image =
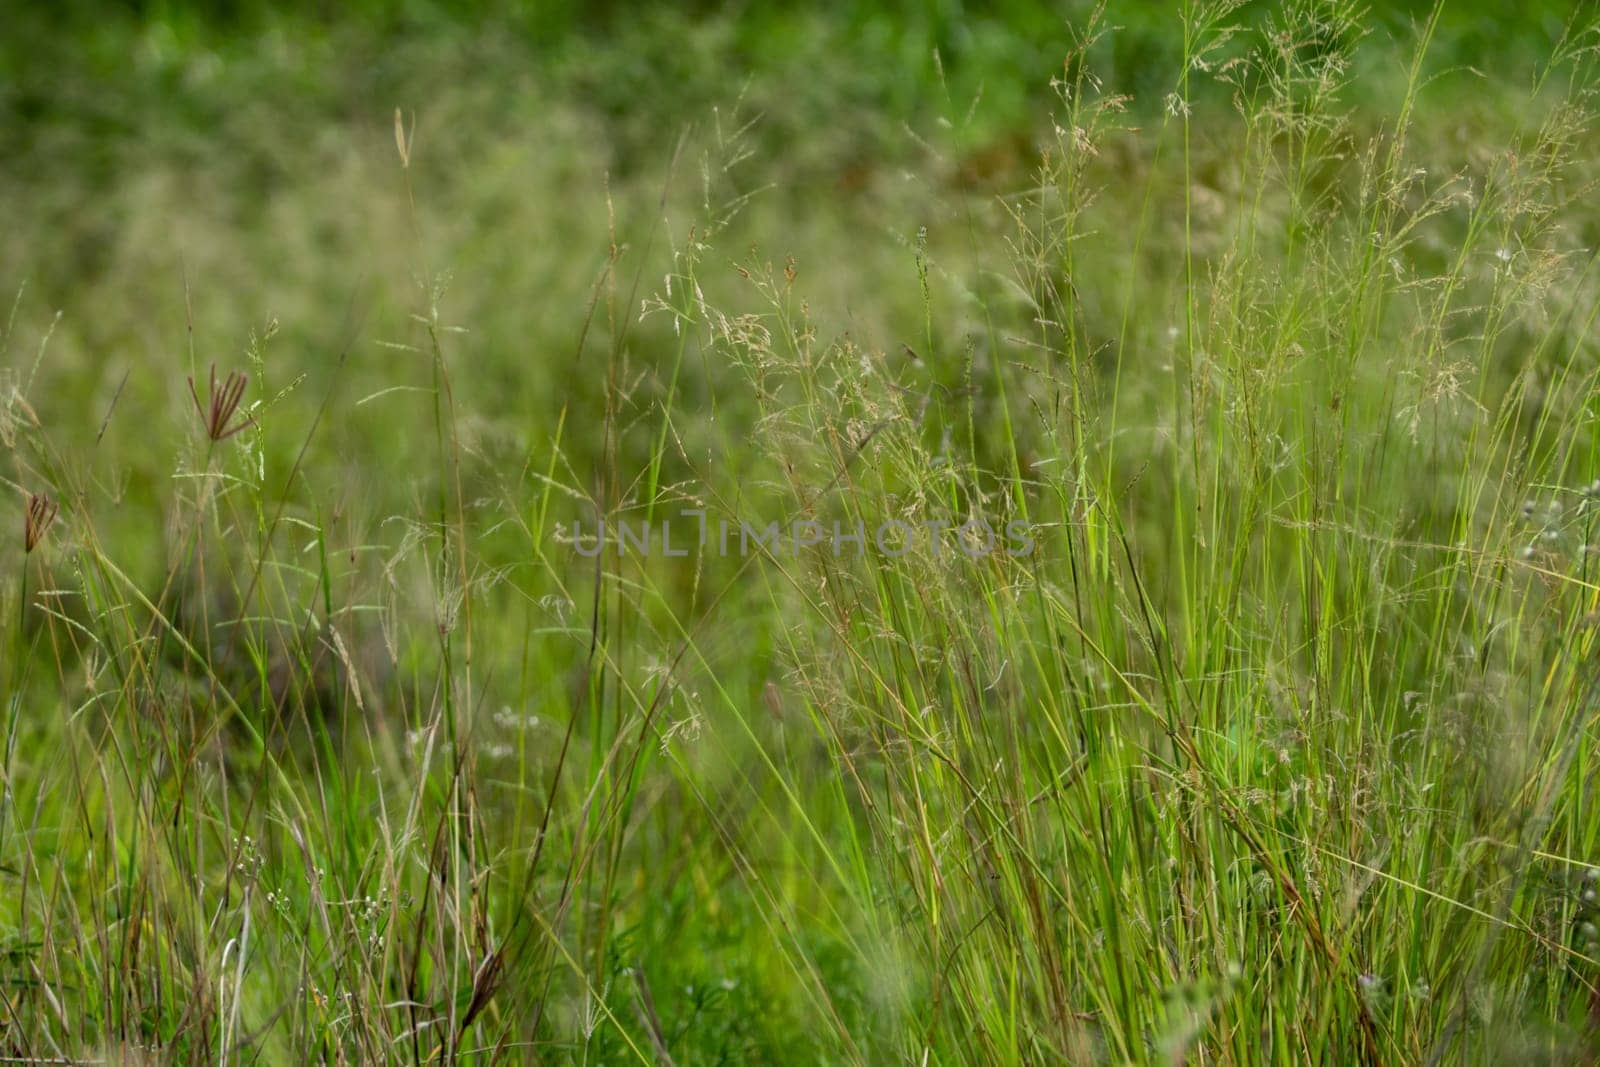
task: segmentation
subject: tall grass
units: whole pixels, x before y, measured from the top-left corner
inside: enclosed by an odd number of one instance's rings
[[[753,128],[730,109],[686,141],[658,187],[604,190],[597,222],[562,217],[570,268],[533,298],[562,299],[563,347],[529,354],[480,342],[455,311],[528,298],[525,274],[451,278],[440,249],[468,249],[430,205],[427,131],[399,114],[377,217],[385,274],[349,287],[341,320],[258,329],[213,378],[206,278],[166,337],[184,367],[84,403],[40,387],[81,372],[24,298],[7,324],[1,430],[20,503],[6,595],[4,800],[0,830],[0,1051],[17,1059],[188,1062],[1588,1062],[1600,1049],[1600,815],[1593,806],[1599,480],[1592,34],[1575,23],[1530,85],[1493,84],[1501,118],[1441,128],[1473,78],[1429,59],[1440,10],[1419,23],[1382,109],[1348,102],[1364,56],[1396,56],[1345,3],[1287,2],[1262,29],[1240,29],[1236,3],[1188,1],[1175,30],[1182,56],[1158,109],[1133,110],[1097,76],[1112,29],[1099,15],[1077,27],[1026,175],[1002,165],[999,196],[957,91],[889,240],[810,228],[786,251],[748,248]],[[601,527],[685,531],[710,530],[682,556],[594,538]],[[974,545],[982,526],[1028,531],[1031,552]],[[903,552],[872,543],[890,520],[917,532]]]

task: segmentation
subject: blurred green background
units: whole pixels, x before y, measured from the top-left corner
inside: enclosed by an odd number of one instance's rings
[[[12,362],[50,336],[31,394],[58,440],[88,442],[117,398],[107,437],[138,506],[172,461],[143,443],[189,418],[184,375],[211,362],[244,367],[252,338],[274,331],[260,384],[269,397],[305,377],[300,395],[320,396],[336,351],[353,336],[345,417],[315,446],[332,466],[379,438],[400,470],[421,460],[397,428],[427,413],[401,393],[349,407],[400,382],[426,385],[427,364],[375,342],[410,343],[416,315],[438,300],[443,321],[462,327],[462,406],[479,414],[480,442],[518,457],[545,442],[563,405],[593,413],[603,392],[577,348],[605,352],[617,307],[583,331],[614,237],[628,297],[648,298],[687,243],[716,220],[720,254],[795,258],[811,303],[864,345],[888,349],[923,332],[911,247],[923,230],[946,277],[967,280],[987,270],[966,229],[975,216],[1001,225],[992,194],[1025,186],[1059,103],[1052,88],[1088,3],[721,5],[359,3],[99,4],[6,4],[0,53],[0,292],[17,294]],[[1523,4],[1449,3],[1428,61],[1446,80],[1420,103],[1449,118],[1418,124],[1443,138],[1507,124],[1505,95],[1473,86],[1526,81],[1562,28],[1565,5],[1542,0]],[[1133,125],[1161,115],[1182,47],[1178,4],[1116,4],[1093,55],[1107,92],[1129,94]],[[1347,100],[1385,105],[1401,82],[1421,3],[1374,4]],[[632,328],[627,347],[646,366],[670,350],[669,328],[659,317]],[[407,486],[351,477],[377,517],[404,507]],[[1227,87],[1203,78],[1191,88],[1193,106],[1228,111]],[[397,107],[412,134],[412,168],[402,172],[392,130]],[[1233,125],[1198,128],[1203,150],[1225,159]],[[1271,24],[1272,6],[1248,3],[1230,17],[1245,27]],[[298,448],[298,426],[279,439],[269,424],[268,465]],[[1105,163],[1136,182],[1152,163],[1131,153]],[[959,303],[938,300],[940,327],[962,329]]]

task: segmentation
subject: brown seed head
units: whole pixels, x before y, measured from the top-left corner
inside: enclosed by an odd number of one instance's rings
[[[31,554],[43,538],[58,514],[58,504],[45,494],[35,493],[29,496],[25,517],[24,541],[25,553]]]
[[[247,416],[235,425],[231,425],[248,382],[248,376],[240,372],[230,372],[219,387],[214,363],[210,370],[208,403],[202,406],[193,377],[187,379],[195,406],[208,437],[214,442],[224,440],[255,424],[254,417]]]

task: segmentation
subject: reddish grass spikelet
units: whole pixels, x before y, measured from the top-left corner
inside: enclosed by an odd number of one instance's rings
[[[24,542],[25,554],[31,554],[42,540],[57,516],[59,509],[59,505],[46,494],[34,493],[29,496],[25,515],[24,532]]]
[[[247,415],[235,425],[231,426],[248,382],[248,375],[235,371],[229,373],[219,388],[214,363],[210,369],[208,404],[202,406],[193,376],[187,379],[194,403],[208,437],[214,442],[222,441],[255,424],[254,418]]]

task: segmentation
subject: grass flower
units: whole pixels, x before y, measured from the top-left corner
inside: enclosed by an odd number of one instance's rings
[[[41,542],[57,516],[59,509],[59,505],[46,494],[34,493],[29,496],[25,515],[24,532],[24,546],[26,554],[31,554]]]
[[[222,441],[255,424],[254,418],[248,415],[235,424],[234,418],[248,383],[248,376],[241,372],[230,372],[220,386],[217,381],[215,364],[210,370],[207,405],[201,404],[194,378],[187,379],[194,403],[209,439],[214,442]]]

